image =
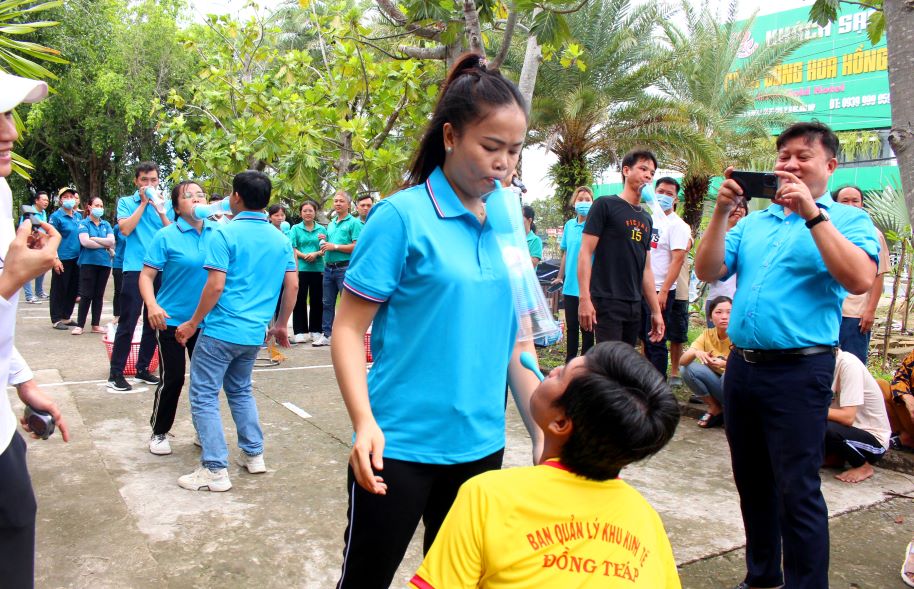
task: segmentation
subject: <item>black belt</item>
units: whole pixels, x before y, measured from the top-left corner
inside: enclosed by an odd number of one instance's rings
[[[326,262],[325,267],[332,268],[341,268],[346,267],[351,263],[347,260],[348,261],[343,261],[335,263],[327,263]]]
[[[820,345],[807,347],[790,349],[772,350],[755,350],[738,348],[734,346],[731,350],[739,355],[748,363],[773,363],[798,359],[802,357],[826,353],[828,353],[834,356],[837,352],[837,348],[833,346]]]

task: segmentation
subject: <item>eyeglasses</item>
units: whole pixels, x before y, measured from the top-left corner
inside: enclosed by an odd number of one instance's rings
[[[209,195],[203,192],[185,192],[180,196],[185,199],[201,198],[208,199]]]

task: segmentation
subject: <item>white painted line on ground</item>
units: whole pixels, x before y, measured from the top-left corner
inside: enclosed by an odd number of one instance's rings
[[[332,368],[332,364],[328,365],[319,365],[290,367],[253,369],[253,372],[265,372],[288,371],[306,370]],[[66,386],[90,384],[107,384],[107,379],[102,380],[70,381],[65,382],[41,384],[40,387],[49,387]],[[15,389],[12,387],[6,387],[11,390]],[[185,377],[190,376],[186,372]]]
[[[290,402],[283,402],[282,405],[303,419],[307,419],[311,417],[311,415],[296,405]]]

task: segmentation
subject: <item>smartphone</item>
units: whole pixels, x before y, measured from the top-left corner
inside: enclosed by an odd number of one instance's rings
[[[36,208],[32,205],[27,205],[23,204],[25,205],[21,205],[21,214],[24,220],[30,220],[33,224],[33,230],[37,229],[36,223],[38,212]]]
[[[563,283],[559,282],[560,283],[551,284],[547,287],[546,292],[548,294],[552,294],[557,292],[561,290],[563,286]]]
[[[55,420],[49,413],[44,411],[35,409],[29,405],[26,405],[24,415],[26,421],[32,433],[45,441],[53,434],[55,427]]]
[[[771,199],[775,198],[779,185],[779,179],[777,175],[770,173],[743,171],[734,170],[731,174],[731,178],[739,184],[743,191],[743,196],[748,200],[752,198],[762,198]]]

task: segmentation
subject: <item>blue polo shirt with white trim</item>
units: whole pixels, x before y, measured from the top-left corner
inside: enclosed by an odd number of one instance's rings
[[[203,331],[207,336],[238,345],[261,345],[264,341],[268,324],[275,311],[285,272],[296,272],[290,241],[268,221],[266,212],[244,211],[235,215],[231,222],[217,228],[210,240],[204,263],[205,269],[221,271],[226,274],[224,290],[217,303],[204,320]]]
[[[217,226],[213,221],[205,220],[200,233],[181,217],[176,222],[158,231],[147,249],[144,264],[161,272],[161,284],[156,297],[157,303],[169,316],[166,320],[166,325],[175,327],[191,318],[197,306],[208,275],[207,270],[203,267],[209,242]]]
[[[81,251],[78,258],[78,265],[96,265],[106,267],[112,267],[112,258],[107,249],[103,248],[92,249],[81,246]],[[97,226],[88,216],[79,222],[78,227],[78,234],[86,233],[90,237],[98,237],[103,238],[113,234],[113,229],[109,223],[102,219]]]
[[[385,435],[385,457],[422,463],[443,464],[461,463],[480,459],[504,447],[505,390],[509,360],[516,340],[517,324],[508,274],[491,224],[481,225],[475,215],[464,207],[439,167],[424,184],[410,187],[375,205],[360,235],[343,286],[353,294],[381,305],[373,321],[371,343],[374,365],[367,378],[372,413]]]
[[[61,240],[57,254],[60,260],[70,260],[78,258],[81,251],[81,247],[78,236],[78,227],[83,218],[81,214],[74,211],[71,215],[66,214],[66,210],[62,207],[51,214],[49,222],[61,235]]]
[[[132,232],[124,238],[126,243],[125,247],[122,267],[124,272],[134,271],[138,272],[142,270],[147,249],[157,231],[164,226],[159,214],[151,202],[146,207],[141,218]],[[118,200],[117,211],[117,220],[127,219],[140,207],[141,199],[138,191],[131,195],[123,196]],[[165,198],[165,213],[168,219],[173,219],[171,198]]]
[[[782,205],[772,204],[764,210],[755,212],[740,220],[725,236],[725,280],[735,273],[739,276],[728,331],[731,341],[738,347],[750,349],[775,350],[837,344],[841,319],[841,305],[848,292],[827,270],[825,263],[803,218],[795,212],[787,216]],[[842,235],[869,255],[875,266],[878,262],[879,245],[872,221],[862,209],[836,203],[828,192],[816,200],[817,206],[828,211],[830,221]]]

